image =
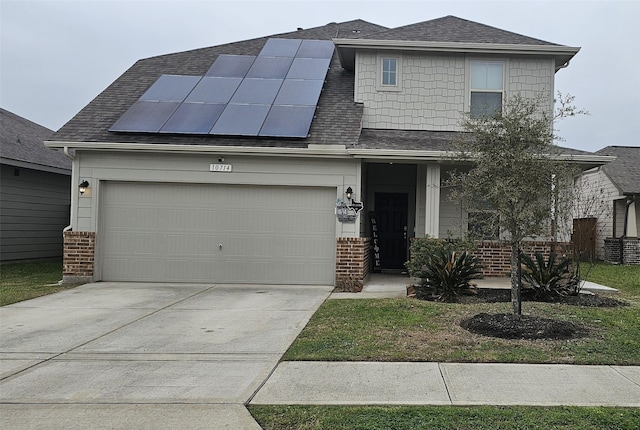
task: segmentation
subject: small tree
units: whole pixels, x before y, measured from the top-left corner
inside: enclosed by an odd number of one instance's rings
[[[506,100],[501,111],[491,116],[476,117],[466,116],[461,124],[466,134],[458,142],[459,153],[454,158],[471,163],[470,171],[453,173],[449,184],[454,186],[453,196],[466,204],[468,212],[487,212],[488,208],[496,215],[491,219],[498,220],[501,234],[508,239],[511,249],[510,265],[511,271],[511,296],[514,314],[521,315],[520,285],[518,281],[519,255],[523,239],[529,237],[550,236],[554,219],[558,217],[557,208],[566,206],[559,202],[570,198],[566,191],[570,190],[575,170],[571,168],[570,160],[560,154],[559,148],[553,144],[555,139],[553,124],[557,119],[582,113],[571,105],[572,97],[560,98],[559,108],[554,115],[549,103],[541,98],[527,99],[518,94]]]

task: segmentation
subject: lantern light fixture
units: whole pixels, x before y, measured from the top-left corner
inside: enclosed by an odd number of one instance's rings
[[[84,194],[89,186],[90,185],[88,181],[86,180],[85,180],[80,183],[79,188],[80,195],[84,195]]]

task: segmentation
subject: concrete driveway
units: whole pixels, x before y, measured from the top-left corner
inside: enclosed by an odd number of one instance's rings
[[[45,428],[107,428],[260,429],[242,404],[249,400],[269,376],[288,347],[332,290],[330,286],[292,286],[97,283],[0,308],[0,427],[16,429]]]

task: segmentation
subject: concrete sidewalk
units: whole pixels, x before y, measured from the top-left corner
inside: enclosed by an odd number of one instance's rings
[[[379,298],[401,298],[406,297],[406,289],[409,284],[417,284],[421,281],[416,278],[412,278],[406,275],[379,273],[370,273],[367,278],[362,291],[358,293],[338,292],[332,294],[330,299],[356,299]],[[474,280],[474,284],[479,288],[510,289],[510,278],[506,277],[489,277],[482,279]],[[602,285],[587,281],[583,281],[582,292],[587,293],[610,294],[617,294],[619,290]]]
[[[282,362],[252,400],[252,404],[376,405],[528,405],[549,406],[562,405],[640,407],[640,366],[593,366],[526,364],[418,363],[342,362]]]

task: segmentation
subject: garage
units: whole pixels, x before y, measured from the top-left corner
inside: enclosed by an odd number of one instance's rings
[[[336,188],[308,187],[128,182],[101,182],[100,192],[97,264],[98,278],[105,281],[236,283],[334,285],[336,239],[334,210],[336,195]]]

